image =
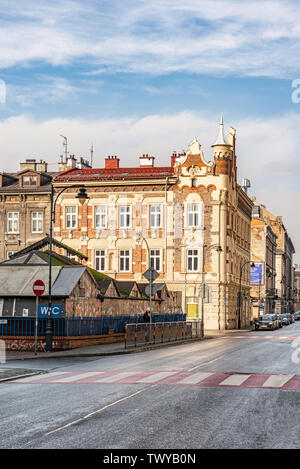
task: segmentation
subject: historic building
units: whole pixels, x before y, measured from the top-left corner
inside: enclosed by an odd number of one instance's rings
[[[294,273],[293,277],[294,295],[294,311],[299,311],[300,309],[300,266],[299,264],[295,264],[293,269]]]
[[[252,268],[250,272],[251,294],[253,310],[253,317],[256,318],[263,314],[271,314],[275,312],[275,301],[277,297],[275,286],[276,270],[276,243],[277,237],[269,225],[266,219],[263,218],[260,207],[254,204],[253,211],[253,217],[251,223],[251,262],[255,263],[255,268]]]
[[[51,183],[53,177],[57,172],[48,171],[48,165],[44,160],[39,162],[34,159],[26,159],[25,162],[21,162],[19,172],[13,173],[0,172],[0,261],[7,259],[11,255],[39,240],[44,237],[49,233],[50,221],[50,205]],[[90,167],[87,161],[82,159],[78,161],[72,156],[68,156],[57,165],[59,171],[69,168],[80,167]]]
[[[263,302],[262,312],[269,312],[269,307],[273,305],[272,311],[278,314],[291,311],[293,304],[293,255],[295,252],[293,244],[291,239],[284,224],[281,216],[276,216],[269,212],[264,205],[254,200],[253,216],[252,245],[254,258],[260,257],[258,261],[263,263],[263,288],[261,293],[266,295],[262,298]],[[255,244],[257,239],[259,228],[258,230],[259,222],[270,229],[266,229],[266,235],[269,231],[269,238],[265,238],[266,246],[269,245],[269,254],[266,250],[265,259],[261,251],[256,257],[255,250]],[[275,263],[275,271],[272,265],[274,261],[272,250],[274,249],[274,234],[276,237]]]
[[[205,329],[221,329],[238,327],[238,308],[237,299],[240,291],[241,304],[240,313],[242,327],[250,323],[250,229],[252,201],[237,183],[237,170],[235,146],[235,130],[230,128],[228,142],[225,136],[222,120],[217,140],[213,145],[213,161],[206,162],[200,145],[196,139],[189,146],[188,150],[180,154],[173,153],[169,166],[155,167],[153,156],[144,155],[139,158],[140,167],[121,167],[119,158],[112,156],[106,157],[104,168],[71,168],[53,178],[56,191],[68,187],[57,200],[54,233],[54,237],[88,256],[88,266],[105,273],[116,280],[145,282],[143,274],[151,265],[158,273],[157,282],[165,282],[169,291],[182,291],[182,308],[189,318],[200,318],[204,307]],[[85,185],[89,198],[88,203],[81,205],[75,197],[77,189],[73,186]]]

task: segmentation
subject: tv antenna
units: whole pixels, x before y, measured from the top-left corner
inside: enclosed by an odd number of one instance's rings
[[[60,136],[64,139],[63,143],[64,151],[65,158],[65,162],[67,162],[68,154],[68,146],[67,137],[64,136],[60,134]]]

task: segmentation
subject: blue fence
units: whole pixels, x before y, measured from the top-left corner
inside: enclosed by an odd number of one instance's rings
[[[117,333],[123,333],[125,330],[125,324],[143,322],[143,316],[133,317],[125,316],[110,316],[92,317],[52,318],[52,328],[54,336],[66,336],[66,337],[86,335],[100,335],[107,334],[109,329],[113,329]],[[8,318],[3,317],[0,321],[0,336],[35,336],[35,318],[12,317]],[[153,314],[152,318],[153,322],[163,322],[186,321],[186,314]],[[38,336],[45,336],[46,330],[47,318],[38,318]]]

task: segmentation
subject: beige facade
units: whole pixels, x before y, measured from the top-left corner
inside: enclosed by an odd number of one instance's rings
[[[276,268],[276,243],[277,237],[268,224],[268,223],[261,215],[260,211],[257,210],[257,206],[254,206],[253,216],[251,224],[251,260],[256,266],[256,276],[252,275],[251,286],[251,293],[253,312],[253,318],[257,318],[263,314],[271,314],[275,312],[275,306],[276,292],[275,288]]]
[[[150,265],[160,274],[155,282],[165,282],[169,290],[182,292],[182,306],[189,318],[201,319],[202,291],[205,284],[205,295],[203,300],[205,324],[206,329],[221,329],[237,327],[237,300],[239,289],[242,293],[241,326],[248,326],[251,318],[249,273],[250,255],[250,229],[252,201],[237,183],[237,174],[235,147],[235,130],[230,128],[228,143],[225,139],[222,121],[217,141],[213,146],[213,161],[206,162],[198,140],[191,142],[186,153],[171,155],[171,166],[155,167],[154,157],[147,155],[140,156],[140,166],[136,168],[120,167],[118,157],[106,157],[104,168],[92,169],[70,169],[57,176],[54,181],[56,189],[68,187],[58,200],[56,207],[56,216],[54,232],[55,238],[88,255],[88,265],[118,280],[146,281],[143,275]],[[77,189],[71,187],[84,184],[89,196],[89,202],[81,206],[75,197]]]
[[[278,314],[288,312],[292,309],[293,299],[293,288],[292,271],[294,247],[292,242],[283,223],[282,217],[273,215],[263,204],[259,203],[255,199],[253,212],[251,253],[253,253],[253,258],[263,262],[263,283],[261,288],[260,295],[264,305],[263,312],[274,312]],[[257,242],[258,236],[259,226],[263,227],[265,235],[261,236],[261,240]],[[274,264],[274,236],[276,236],[275,265]],[[252,291],[252,297],[258,297],[259,290]],[[254,316],[257,312],[254,306]]]

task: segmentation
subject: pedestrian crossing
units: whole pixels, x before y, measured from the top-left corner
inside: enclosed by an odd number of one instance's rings
[[[47,373],[23,378],[13,382],[16,384],[104,384],[133,384],[144,385],[151,384],[179,386],[187,386],[247,388],[279,389],[290,390],[300,390],[300,375],[290,374],[266,374],[252,373],[196,372],[167,370],[161,371],[133,371],[71,371]]]

